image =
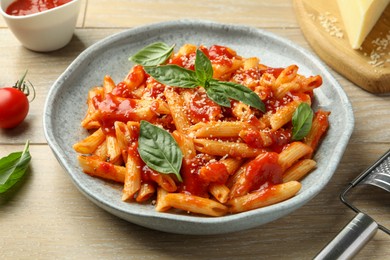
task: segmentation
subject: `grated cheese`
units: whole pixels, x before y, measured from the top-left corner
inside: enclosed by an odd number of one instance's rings
[[[327,12],[319,15],[318,18],[320,25],[324,28],[326,32],[328,32],[330,36],[335,37],[340,39],[344,37],[344,34],[342,30],[338,25],[338,19],[330,14],[331,13]]]
[[[378,37],[372,41],[371,40],[372,49],[371,53],[369,55],[369,59],[368,64],[369,64],[374,67],[384,67],[386,63],[390,63],[390,58],[388,57],[390,54],[389,49],[388,51],[390,36],[390,30],[385,36],[379,37]],[[368,54],[364,53],[365,56],[368,56]]]

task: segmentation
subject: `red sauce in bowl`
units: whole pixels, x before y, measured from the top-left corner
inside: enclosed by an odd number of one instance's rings
[[[29,15],[37,13],[51,9],[62,5],[67,3],[71,1],[72,0],[16,0],[10,4],[6,10],[6,13],[10,15],[16,16],[20,16]]]

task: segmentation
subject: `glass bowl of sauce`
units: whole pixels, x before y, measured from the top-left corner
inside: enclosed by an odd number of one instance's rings
[[[81,0],[1,0],[1,6],[0,11],[10,29],[23,46],[33,51],[44,52],[54,51],[63,47],[69,43],[73,35],[77,20],[81,4]]]

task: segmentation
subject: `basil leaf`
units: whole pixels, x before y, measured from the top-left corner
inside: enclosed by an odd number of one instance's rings
[[[30,159],[31,161],[31,156],[29,152],[29,142],[27,141],[23,152],[18,152],[12,153],[7,156],[0,159],[0,193],[3,193],[7,191],[23,177],[29,165]]]
[[[295,111],[292,118],[293,129],[292,130],[292,139],[295,140],[300,140],[304,138],[309,132],[311,128],[312,125],[313,115],[314,114],[310,106],[306,103],[301,103]]]
[[[171,86],[186,88],[194,88],[199,86],[198,80],[194,71],[186,69],[176,65],[162,65],[164,66],[150,67],[144,67],[145,71],[157,81],[163,84]]]
[[[137,53],[130,57],[129,60],[130,60],[138,64],[145,66],[155,66],[159,65],[163,63],[170,57],[173,52],[174,48],[175,45],[169,46],[166,44],[161,42],[157,42],[152,44],[151,44],[142,49]]]
[[[221,88],[225,92],[226,96],[232,99],[240,101],[244,103],[260,110],[265,113],[265,106],[264,104],[258,95],[250,89],[249,88],[242,85],[231,82],[227,82],[214,80],[210,80],[210,86],[214,88]]]
[[[216,103],[221,106],[227,107],[231,107],[231,104],[229,99],[224,89],[214,85],[212,85],[206,88],[206,93],[208,97]]]
[[[141,121],[140,126],[140,132],[138,142],[138,151],[142,160],[146,163],[146,165],[152,169],[164,174],[174,173],[177,177],[180,182],[182,182],[182,179],[180,175],[180,167],[181,169],[183,155],[178,145],[171,135],[166,131],[146,121]]]
[[[213,76],[213,70],[211,62],[208,58],[201,50],[197,49],[196,53],[195,66],[195,70],[196,76],[201,86],[205,87],[207,83]]]

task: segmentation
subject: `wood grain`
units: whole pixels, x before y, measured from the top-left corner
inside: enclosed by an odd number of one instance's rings
[[[336,0],[318,0],[314,1],[308,0],[294,0],[294,9],[301,28],[307,40],[318,55],[335,70],[362,88],[373,93],[385,93],[390,92],[390,66],[389,62],[390,58],[390,49],[387,44],[382,42],[388,40],[387,35],[390,30],[390,4],[387,8],[373,29],[367,37],[360,49],[355,50],[350,47],[347,34],[344,28]],[[335,30],[327,31],[328,27],[323,26],[326,18],[327,24],[339,29],[343,35],[342,39],[332,34]],[[329,21],[334,18],[335,23]],[[374,59],[378,55],[378,57]]]
[[[64,258],[69,259],[157,259],[226,259],[232,256],[236,259],[261,259],[260,255],[267,259],[278,259],[287,257],[291,259],[311,259],[355,214],[339,201],[338,195],[348,182],[369,165],[375,161],[378,155],[387,149],[387,145],[372,145],[364,149],[358,144],[352,144],[346,153],[334,177],[326,188],[320,194],[301,209],[279,220],[256,228],[227,235],[197,236],[190,236],[162,233],[137,226],[110,215],[86,199],[75,187],[68,176],[55,160],[46,145],[33,145],[30,150],[33,157],[30,171],[22,183],[15,188],[12,192],[0,197],[0,227],[2,231],[1,248],[8,249],[0,251],[1,259],[25,258],[42,259]],[[375,209],[368,212],[380,223],[390,226],[390,211],[389,204],[384,203],[390,194],[378,193],[364,189],[356,196],[352,197],[355,201],[362,199],[375,203]],[[389,238],[379,231],[374,238],[363,250],[356,259],[383,259],[389,252]],[[2,148],[2,153],[10,152],[22,148],[8,145]]]
[[[285,37],[309,50],[314,51],[305,39],[298,25],[291,2],[286,0],[268,1],[196,1],[193,11],[189,9],[193,1],[182,1],[176,7],[173,0],[158,1],[116,0],[84,0],[85,8],[78,23],[78,27],[70,44],[61,50],[51,53],[35,53],[22,48],[7,27],[0,22],[0,86],[12,84],[25,69],[29,68],[29,78],[37,88],[37,99],[32,103],[30,112],[26,120],[21,126],[9,131],[0,130],[0,157],[12,152],[21,150],[27,138],[31,143],[30,150],[33,158],[27,177],[11,191],[0,195],[0,259],[218,259],[311,259],[355,215],[339,201],[338,195],[351,180],[390,148],[390,95],[374,95],[360,88],[330,68],[330,71],[340,83],[350,99],[355,113],[355,128],[346,151],[333,178],[322,192],[302,208],[287,216],[271,223],[251,229],[227,235],[199,236],[189,236],[169,234],[147,229],[119,219],[96,206],[82,195],[73,184],[70,178],[55,159],[44,137],[42,122],[42,114],[47,93],[57,78],[81,52],[99,40],[128,28],[148,23],[188,17],[209,18],[220,22],[245,24],[268,30],[280,36]],[[390,215],[389,194],[368,188],[358,190],[350,198],[382,224],[390,228]],[[390,254],[390,238],[379,231],[355,259],[388,259]],[[208,3],[213,6],[206,10],[199,7]],[[240,15],[235,15],[235,7]],[[224,7],[226,2],[226,10],[219,11]]]

